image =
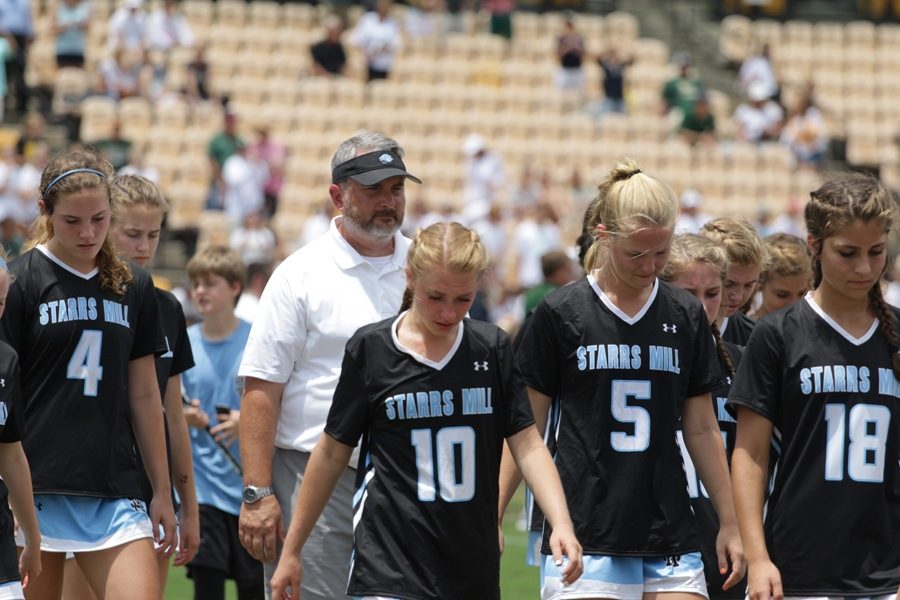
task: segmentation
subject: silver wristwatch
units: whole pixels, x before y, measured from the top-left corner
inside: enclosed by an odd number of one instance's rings
[[[274,491],[271,486],[261,487],[251,485],[247,485],[243,487],[242,499],[245,504],[253,504],[265,497],[273,495]]]

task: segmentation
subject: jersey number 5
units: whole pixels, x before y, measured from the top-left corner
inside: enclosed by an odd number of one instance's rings
[[[411,442],[415,450],[417,470],[417,492],[419,501],[430,502],[436,501],[435,471],[441,498],[447,502],[461,502],[471,500],[475,491],[475,430],[467,426],[440,428],[434,436],[434,445],[432,441],[432,429],[416,429],[411,431]],[[457,448],[459,452],[459,471],[457,467]],[[436,462],[433,449],[435,446],[437,451]]]
[[[99,382],[102,378],[103,368],[100,363],[102,340],[102,331],[96,330],[84,330],[78,343],[68,363],[66,375],[68,379],[83,380],[83,390],[84,396],[97,397]]]
[[[641,452],[648,449],[650,442],[651,417],[647,408],[628,404],[629,397],[638,400],[651,400],[651,382],[647,380],[613,380],[611,390],[611,414],[620,423],[633,425],[634,434],[618,431],[610,432],[610,441],[612,449],[619,452]]]
[[[826,436],[825,479],[829,481],[840,481],[844,479],[845,450],[845,440],[849,437],[847,448],[847,474],[853,481],[880,483],[884,481],[884,471],[886,452],[886,444],[891,418],[890,408],[882,405],[862,404],[854,405],[849,411],[849,425],[846,417],[846,405],[830,403],[825,405]]]

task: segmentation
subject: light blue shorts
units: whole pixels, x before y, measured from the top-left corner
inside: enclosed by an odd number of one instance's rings
[[[42,539],[41,550],[49,552],[81,552],[102,550],[118,546],[140,539],[153,537],[151,523],[145,502],[137,499],[103,498],[49,494],[36,494],[34,500]],[[24,537],[17,533],[17,546],[24,546]]]
[[[14,581],[3,584],[0,584],[0,600],[24,600],[24,592],[20,582],[18,581]]]
[[[584,555],[584,575],[571,585],[565,586],[561,579],[566,563],[565,558],[562,566],[556,566],[552,556],[545,556],[541,570],[541,600],[562,600],[590,598],[606,598],[616,600],[641,600],[644,593],[678,592],[695,594],[708,598],[702,559],[699,551],[673,557],[628,557],[597,555]]]

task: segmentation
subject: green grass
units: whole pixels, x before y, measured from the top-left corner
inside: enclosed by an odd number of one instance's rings
[[[524,485],[510,503],[504,527],[505,548],[501,564],[501,596],[506,599],[523,600],[535,599],[539,597],[539,569],[525,565],[525,555],[528,533],[517,529],[516,523],[521,512],[524,499]],[[166,593],[166,600],[191,600],[193,596],[192,582],[186,577],[184,568],[171,568]],[[236,592],[233,582],[228,582],[226,600],[236,600]]]

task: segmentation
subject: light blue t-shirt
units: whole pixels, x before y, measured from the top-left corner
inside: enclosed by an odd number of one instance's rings
[[[64,31],[56,37],[56,54],[61,55],[84,55],[86,44],[86,29],[75,28]],[[73,7],[70,7],[62,1],[58,6],[56,16],[57,23],[61,26],[68,26],[89,21],[90,7],[88,2],[82,1]]]
[[[250,324],[240,319],[237,329],[226,339],[210,342],[202,335],[201,324],[196,324],[187,329],[194,358],[195,366],[182,374],[183,386],[189,398],[199,400],[201,408],[210,416],[210,426],[217,424],[216,406],[225,406],[237,410],[240,406],[240,398],[237,381],[238,370],[250,330]],[[190,434],[198,503],[208,505],[230,514],[239,515],[243,481],[237,471],[206,431],[191,427]],[[239,448],[236,440],[227,450],[239,462]]]

